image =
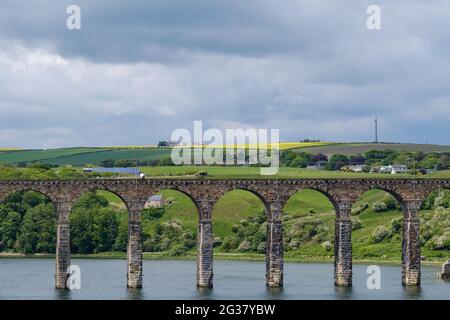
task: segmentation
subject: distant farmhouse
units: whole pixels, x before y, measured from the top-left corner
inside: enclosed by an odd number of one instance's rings
[[[367,172],[369,167],[368,165],[363,165],[359,164],[361,165],[353,165],[345,166],[341,168],[342,171],[353,172]]]
[[[165,141],[159,141],[158,146],[158,148],[165,148],[163,147],[173,148],[173,147],[181,145],[181,136],[180,139],[177,141],[173,140]]]
[[[152,208],[159,208],[163,207],[165,203],[164,199],[162,195],[152,195],[154,196],[150,196],[144,206],[145,209]]]
[[[388,173],[393,174],[406,173],[410,172],[410,171],[406,165],[388,165],[390,166],[386,166],[376,167],[372,168],[370,172],[373,173]]]
[[[326,161],[324,161],[320,160],[322,161],[318,161],[313,165],[307,166],[307,169],[320,170],[325,170],[328,162]]]

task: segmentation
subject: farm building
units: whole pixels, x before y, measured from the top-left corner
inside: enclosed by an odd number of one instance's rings
[[[325,170],[326,166],[328,162],[326,161],[318,161],[313,165],[307,166],[307,169],[320,170]]]
[[[407,166],[405,165],[391,165],[389,166],[391,169],[391,174],[404,173],[410,172]]]
[[[141,172],[139,168],[131,167],[98,167],[96,168],[83,168],[83,172],[88,173],[114,173],[122,175],[130,175],[141,176]]]
[[[348,165],[350,166],[345,166],[341,168],[342,171],[353,172],[363,172],[369,167],[366,165]]]
[[[388,173],[392,174],[403,173],[408,173],[409,171],[408,167],[405,165],[388,165],[390,166],[386,166],[376,167],[372,168],[370,172],[375,173]]]
[[[150,208],[160,208],[165,205],[164,200],[164,199],[162,195],[152,195],[154,196],[150,196],[144,206],[145,209]]]

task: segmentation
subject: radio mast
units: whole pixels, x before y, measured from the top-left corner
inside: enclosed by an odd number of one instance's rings
[[[378,143],[378,120],[376,116],[374,121],[375,127],[375,143]]]

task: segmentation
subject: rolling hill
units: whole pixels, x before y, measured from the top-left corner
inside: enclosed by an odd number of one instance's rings
[[[171,148],[159,148],[144,146],[137,146],[127,147],[81,147],[39,150],[0,149],[0,164],[11,164],[41,162],[60,166],[64,165],[83,166],[87,164],[92,164],[97,165],[106,160],[158,160],[169,158],[171,153]],[[450,146],[446,145],[414,144],[390,143],[346,143],[308,142],[304,143],[292,142],[284,142],[280,144],[280,150],[290,150],[298,152],[321,153],[325,154],[329,156],[333,154],[355,154],[362,153],[374,149],[379,150],[390,149],[398,151],[403,151],[444,152],[450,152]]]

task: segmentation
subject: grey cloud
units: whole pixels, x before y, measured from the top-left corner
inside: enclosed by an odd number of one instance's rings
[[[153,142],[168,137],[173,129],[180,127],[192,128],[192,120],[204,120],[206,126],[234,125],[281,128],[282,139],[289,140],[311,137],[327,140],[371,140],[372,124],[375,113],[381,118],[382,139],[396,141],[448,143],[450,63],[447,1],[379,1],[383,16],[383,30],[374,32],[365,28],[366,8],[372,1],[283,1],[188,1],[58,1],[42,0],[38,1],[4,0],[0,5],[0,95],[1,145],[14,144],[27,147],[105,144],[140,144]],[[82,31],[70,31],[65,28],[65,8],[74,2],[82,7]]]

